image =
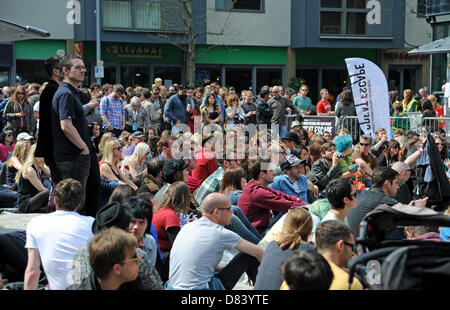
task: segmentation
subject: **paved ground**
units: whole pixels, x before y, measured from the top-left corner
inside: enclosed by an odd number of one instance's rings
[[[4,211],[4,212],[0,213],[0,234],[18,230],[26,230],[26,226],[29,221],[33,218],[40,215],[40,214],[36,213],[26,214],[12,213]]]

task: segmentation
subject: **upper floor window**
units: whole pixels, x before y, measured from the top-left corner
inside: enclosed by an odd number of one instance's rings
[[[103,0],[103,5],[102,9],[103,13],[103,27],[106,28],[133,29],[140,29],[144,30],[153,29],[157,30],[162,29],[162,1],[154,0]]]
[[[425,18],[426,16],[426,0],[417,0],[417,18]]]
[[[260,12],[264,11],[264,0],[215,0],[216,6],[215,5],[216,10],[224,10],[241,11],[256,12]]]
[[[366,8],[367,4],[367,0],[320,0],[320,34],[327,35],[367,35],[367,25],[366,20],[369,9]]]

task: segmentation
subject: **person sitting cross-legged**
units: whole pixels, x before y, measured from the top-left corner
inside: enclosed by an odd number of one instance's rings
[[[203,200],[201,208],[203,217],[185,225],[178,234],[172,247],[170,258],[169,280],[166,284],[167,289],[199,290],[232,289],[245,271],[254,282],[259,264],[265,251],[261,248],[243,239],[233,232],[222,227],[230,223],[232,211],[229,200],[225,195],[218,193],[211,193]],[[224,250],[234,248],[240,252],[216,275],[215,270],[221,260]]]

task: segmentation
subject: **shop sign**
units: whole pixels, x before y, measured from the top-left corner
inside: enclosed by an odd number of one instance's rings
[[[162,47],[156,47],[136,45],[105,45],[105,50],[107,54],[115,56],[119,58],[162,58],[163,54]]]
[[[384,53],[384,57],[389,60],[425,60],[429,59],[430,55],[428,54],[414,55],[410,55],[406,52],[397,52],[395,53]]]

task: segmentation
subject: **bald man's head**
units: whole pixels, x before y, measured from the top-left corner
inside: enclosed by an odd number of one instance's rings
[[[221,208],[225,208],[229,205],[229,200],[227,196],[223,194],[219,193],[211,193],[204,198],[202,202],[201,209],[203,214],[210,214],[216,209]]]

